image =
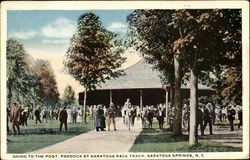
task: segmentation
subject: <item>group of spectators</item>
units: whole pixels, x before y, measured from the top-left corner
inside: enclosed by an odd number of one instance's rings
[[[220,122],[224,122],[218,117],[221,117],[221,114],[217,115],[216,112],[217,114],[216,108],[210,103],[205,104],[207,105],[202,104],[198,104],[200,105],[196,108],[196,129],[197,131],[199,127],[202,135],[203,135],[207,125],[209,126],[209,132],[212,136],[213,134],[213,127],[212,127],[215,123],[215,121]],[[239,129],[242,125],[242,109],[240,108],[236,110],[232,105],[230,105],[226,108],[226,115],[223,116],[228,118],[226,119],[229,121],[230,127],[230,131],[234,131],[234,120],[236,120],[237,119],[239,121],[238,126]],[[185,105],[184,104],[183,113],[183,125],[185,126],[187,122],[188,124],[188,132],[189,130],[189,106]],[[225,108],[221,109],[220,110],[220,111],[225,109]]]
[[[8,124],[10,120],[11,123],[12,121],[12,128],[14,136],[16,133],[20,134],[20,125],[25,126],[23,125],[28,126],[28,120],[30,116],[30,113],[28,105],[27,107],[23,106],[19,106],[15,103],[13,103],[12,108],[7,108],[7,133],[9,133],[10,132]]]
[[[105,131],[106,125],[106,119],[108,119],[107,123],[108,127],[108,130],[110,130],[110,126],[112,122],[113,123],[114,129],[116,132],[116,128],[115,117],[117,117],[120,112],[123,120],[123,124],[127,126],[128,128],[129,129],[134,126],[135,120],[141,120],[142,124],[143,127],[147,127],[152,128],[153,126],[153,118],[156,117],[159,123],[159,128],[162,129],[163,127],[164,120],[165,114],[165,110],[161,107],[155,108],[152,106],[146,106],[141,108],[137,106],[132,105],[129,98],[128,97],[126,101],[124,104],[121,108],[116,106],[112,103],[111,102],[108,108],[102,105],[98,105],[96,110],[95,106],[89,108],[93,114],[94,119],[95,121],[96,131]]]
[[[46,124],[48,119],[50,120],[59,119],[61,123],[60,124],[60,130],[61,132],[61,127],[64,122],[70,123],[74,123],[81,122],[81,112],[80,108],[76,109],[75,107],[71,109],[70,107],[61,109],[54,109],[54,110],[46,108],[36,107],[36,108],[33,113],[32,110],[30,110],[28,106],[20,106],[16,104],[18,103],[13,103],[11,108],[7,108],[7,133],[10,133],[9,124],[10,121],[12,125],[13,135],[20,134],[20,125],[24,125],[28,126],[28,119],[35,120],[35,123],[42,123],[42,121],[46,121]],[[65,109],[66,111],[66,116],[64,113]],[[65,128],[67,131],[67,127],[65,124]],[[65,117],[67,117],[66,121]]]
[[[121,110],[123,121],[124,124],[127,125],[128,121],[131,121],[131,126],[134,126],[135,119],[140,120],[141,120],[142,124],[142,125],[144,128],[148,126],[149,128],[153,128],[153,121],[154,117],[156,117],[158,121],[159,127],[161,130],[163,127],[164,120],[166,109],[165,111],[165,107],[161,106],[160,105],[156,107],[147,105],[148,106],[142,106],[142,108],[141,108],[138,106],[133,106],[131,103],[129,98],[128,98],[124,105],[124,106]]]
[[[166,108],[163,106],[145,106],[141,107],[132,105],[129,97],[122,107],[118,107],[111,103],[107,108],[103,105],[92,106],[88,106],[86,110],[87,115],[90,119],[94,119],[96,131],[105,131],[106,125],[106,118],[109,131],[112,123],[115,131],[117,130],[116,126],[115,117],[121,115],[125,126],[126,124],[129,128],[134,126],[135,120],[141,120],[142,126],[152,128],[153,124],[154,116],[158,121],[159,129],[163,128],[164,121],[166,117]],[[200,103],[196,111],[196,129],[200,128],[201,132],[201,135],[204,135],[204,131],[208,124],[210,134],[213,134],[213,126],[215,121],[224,122],[224,118],[228,120],[230,125],[230,130],[234,132],[234,120],[236,119],[239,121],[238,126],[239,129],[242,125],[242,109],[240,105],[235,107],[231,106],[220,108],[216,107],[210,103],[204,105]],[[73,123],[82,122],[82,109],[74,107],[65,107],[60,110],[43,110],[39,107],[37,107],[34,112],[34,114],[36,125],[39,121],[41,124],[41,117],[47,121],[47,119],[59,119],[60,123],[60,133],[62,130],[62,126],[65,125],[65,130],[68,132],[67,123]],[[24,107],[19,106],[14,102],[11,109],[7,108],[7,122],[12,122],[12,128],[14,134],[20,134],[20,129],[19,125],[28,125],[28,119],[31,113],[28,107]],[[183,111],[183,126],[189,128],[189,106],[184,104]],[[173,119],[173,110],[168,111],[168,122],[170,123],[170,127]],[[7,127],[7,131],[9,134],[9,127]],[[225,109],[226,111],[226,115],[224,115]]]

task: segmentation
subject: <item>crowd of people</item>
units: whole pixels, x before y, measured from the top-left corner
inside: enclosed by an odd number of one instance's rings
[[[209,128],[209,131],[210,135],[213,135],[213,126],[215,123],[216,122],[226,122],[224,119],[227,119],[229,123],[230,127],[230,131],[234,131],[234,121],[236,120],[240,121],[238,123],[238,127],[239,129],[242,125],[242,107],[238,105],[235,107],[233,107],[233,105],[226,106],[228,107],[223,106],[223,109],[221,106],[217,106],[210,104],[212,103],[202,104],[200,103],[197,108],[196,111],[197,115],[196,116],[196,127],[197,131],[199,126],[201,133],[201,135],[204,135],[204,132],[208,124]],[[183,108],[183,126],[189,130],[189,107],[186,103]],[[222,118],[222,116],[223,117],[223,121]],[[224,114],[225,111],[225,116]]]
[[[153,128],[153,124],[154,116],[157,120],[160,129],[163,129],[164,122],[167,121],[170,126],[170,130],[173,124],[173,120],[174,112],[173,108],[168,110],[168,115],[166,116],[166,106],[161,104],[156,106],[148,105],[140,107],[132,104],[128,97],[123,106],[116,106],[111,102],[108,107],[101,105],[97,105],[87,106],[86,111],[86,115],[90,120],[94,120],[94,123],[96,131],[106,131],[106,123],[107,125],[107,130],[110,131],[112,125],[115,132],[117,130],[115,117],[122,117],[123,124],[127,126],[129,130],[133,127],[136,120],[141,122],[142,127],[147,128]],[[35,120],[35,124],[44,122],[43,121],[47,122],[47,120],[60,120],[60,133],[62,130],[62,126],[65,125],[65,131],[68,131],[67,123],[77,123],[82,122],[82,110],[78,107],[64,107],[58,110],[54,109],[43,108],[37,107],[33,113],[28,107],[24,107],[19,106],[14,102],[11,109],[7,108],[7,122],[12,122],[12,126],[13,134],[20,134],[20,125],[28,125],[28,119]],[[202,136],[207,126],[209,127],[209,132],[212,136],[213,132],[213,126],[216,120],[218,122],[224,122],[226,118],[229,122],[231,131],[234,131],[234,120],[239,120],[238,127],[239,129],[242,125],[242,110],[241,106],[218,107],[210,103],[206,104],[200,104],[196,110],[197,115],[196,118],[196,129],[200,128]],[[189,130],[189,108],[188,104],[184,104],[183,109],[182,117],[183,121],[183,127]],[[9,134],[9,127],[7,127],[7,131]]]
[[[123,106],[119,107],[115,106],[112,102],[107,109],[104,105],[92,106],[88,107],[88,108],[93,115],[95,121],[96,131],[105,131],[106,125],[106,118],[107,120],[108,132],[110,129],[111,124],[113,124],[113,127],[116,132],[116,125],[115,118],[119,115],[121,115],[123,123],[123,124],[127,126],[129,130],[134,126],[136,120],[140,120],[142,124],[143,127],[147,127],[152,128],[153,126],[153,121],[154,117],[156,117],[159,123],[159,128],[162,129],[163,127],[164,120],[165,114],[163,107],[159,107],[155,108],[152,106],[146,106],[141,108],[137,106],[132,105],[129,98],[127,98],[127,99]]]

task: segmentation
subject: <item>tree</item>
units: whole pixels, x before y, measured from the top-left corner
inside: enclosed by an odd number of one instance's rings
[[[191,86],[190,97],[190,123],[189,144],[194,145],[198,143],[197,133],[196,126],[196,109],[198,102],[198,97],[197,93],[198,89],[198,76],[203,72],[207,72],[209,73],[215,69],[228,62],[233,62],[227,58],[230,57],[237,57],[241,55],[240,44],[240,17],[240,10],[179,10],[175,13],[174,24],[179,27],[184,25],[186,37],[182,39],[181,45],[178,44],[176,47],[181,50],[185,50],[185,56],[184,60],[189,63],[187,65],[190,69],[191,76],[190,81]],[[227,39],[232,39],[229,47]],[[234,29],[228,26],[229,23]],[[237,65],[241,65],[237,63]]]
[[[239,65],[238,58],[231,58],[233,57],[237,57],[241,54],[240,43],[240,25],[239,10],[184,10],[136,10],[127,18],[133,31],[135,27],[136,32],[131,35],[136,37],[140,40],[133,43],[137,46],[143,48],[142,52],[147,55],[143,57],[149,56],[156,66],[161,63],[172,64],[164,58],[168,54],[170,60],[174,61],[174,65],[175,99],[174,104],[175,108],[174,131],[175,134],[181,134],[181,111],[180,90],[181,80],[190,78],[191,89],[190,124],[190,145],[198,144],[196,129],[196,109],[198,102],[197,92],[198,88],[198,75],[209,73],[222,65],[228,65],[234,60],[237,65]],[[169,80],[166,75],[170,75],[171,72],[165,70],[168,74],[162,74],[163,77],[166,77],[165,80]],[[163,73],[164,69],[158,67],[159,71]],[[166,65],[167,68],[172,65]]]
[[[228,67],[224,72],[223,76],[224,80],[222,84],[223,88],[224,87],[222,91],[221,92],[221,96],[222,96],[227,100],[232,103],[233,101],[235,104],[242,105],[242,68],[240,67],[234,68],[236,67]]]
[[[140,51],[147,61],[155,66],[155,68],[159,70],[161,74],[161,78],[165,84],[169,84],[171,88],[172,92],[171,97],[174,107],[175,112],[173,129],[175,134],[182,134],[182,128],[181,124],[182,120],[182,111],[181,90],[180,90],[182,79],[182,70],[185,70],[182,66],[182,55],[180,50],[175,50],[173,47],[177,40],[182,36],[182,28],[175,28],[172,24],[172,15],[174,12],[174,10],[136,10],[127,17],[130,27],[130,37],[132,37],[132,44],[136,46],[136,49]]]
[[[38,76],[38,83],[39,87],[38,94],[40,99],[40,103],[44,105],[54,105],[58,103],[59,101],[59,94],[53,68],[52,68],[50,63],[48,60],[38,59],[34,61],[31,67],[32,72]]]
[[[50,66],[42,65],[40,69],[38,70],[37,74],[39,78],[39,96],[41,97],[42,103],[42,104],[47,105],[54,105],[59,102],[59,93],[57,87],[57,85],[53,71],[50,71]]]
[[[63,98],[62,98],[65,105],[70,105],[74,103],[75,101],[75,93],[72,87],[73,86],[68,85],[68,87],[67,85],[64,91]]]
[[[8,105],[9,107],[12,102],[15,102],[24,105],[30,105],[32,99],[37,99],[38,82],[38,78],[35,74],[31,72],[28,59],[30,59],[30,57],[25,51],[23,44],[19,41],[15,39],[8,39],[7,42],[7,46],[6,50],[7,56],[7,89]]]
[[[48,60],[40,59],[36,59],[31,66],[32,73],[33,71],[36,75],[40,70],[40,69],[46,67],[44,68],[48,68],[46,69],[50,71],[50,72],[54,72],[52,67],[51,66],[50,62]]]
[[[226,9],[224,10],[219,10],[221,16],[219,17],[218,24],[219,27],[216,33],[217,37],[221,37],[222,41],[220,49],[221,54],[218,57],[217,65],[214,65],[213,69],[208,73],[204,73],[202,76],[202,80],[206,85],[210,86],[215,89],[218,96],[216,98],[220,103],[224,103],[222,101],[230,103],[234,103],[241,104],[242,102],[242,43],[241,39],[242,35],[242,31],[241,24],[242,26],[241,10],[237,9]],[[213,76],[208,76],[211,75]]]
[[[117,77],[122,75],[122,70],[117,70],[125,60],[120,54],[124,52],[121,46],[121,40],[117,39],[117,35],[105,29],[102,24],[99,17],[92,13],[93,12],[89,12],[84,14],[79,17],[78,22],[76,33],[72,36],[70,47],[69,47],[66,55],[66,59],[64,63],[69,73],[85,87],[84,102],[84,120],[86,124],[86,105],[87,91],[95,89],[97,85],[99,85],[112,77],[116,78]]]

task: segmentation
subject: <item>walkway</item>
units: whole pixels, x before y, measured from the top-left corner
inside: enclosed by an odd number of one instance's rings
[[[77,136],[50,146],[29,153],[85,153],[117,153],[128,152],[134,143],[135,140],[142,130],[140,121],[135,121],[135,126],[130,129],[132,130],[128,130],[124,124],[123,126],[122,119],[118,119],[120,120],[117,123],[117,131],[113,131],[113,126],[111,126],[111,131],[105,131],[101,132],[91,131]]]
[[[207,140],[221,143],[225,145],[236,147],[243,147],[242,144],[243,139],[242,132],[242,128],[240,129],[237,128],[237,125],[234,125],[234,127],[235,131],[230,131],[230,126],[228,125],[214,125],[213,128],[213,134],[215,135],[209,135],[209,126],[207,126],[205,131],[205,135],[204,137],[200,137],[200,139],[204,139]]]

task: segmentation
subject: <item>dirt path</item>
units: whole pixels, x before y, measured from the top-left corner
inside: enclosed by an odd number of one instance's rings
[[[213,128],[213,134],[215,135],[209,135],[209,127],[207,126],[205,131],[205,135],[204,137],[200,136],[200,139],[204,139],[207,140],[221,143],[225,145],[236,147],[242,147],[242,128],[238,129],[236,124],[234,127],[235,131],[230,131],[230,126],[228,125],[214,125]]]
[[[102,131],[104,132],[98,131],[100,132],[92,131],[88,132],[69,139],[41,149],[31,152],[29,153],[117,153],[128,152],[129,150],[132,146],[136,138],[140,133],[142,129],[140,121],[135,121],[135,126],[131,128],[130,132],[126,127],[127,126],[123,125],[122,119],[119,119],[117,123],[117,131],[113,131],[113,126],[111,126],[111,131]]]

